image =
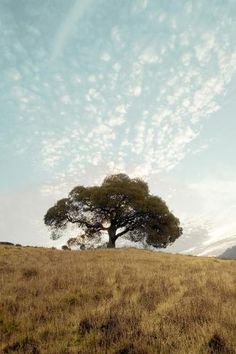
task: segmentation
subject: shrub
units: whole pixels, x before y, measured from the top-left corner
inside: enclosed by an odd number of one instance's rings
[[[71,251],[71,249],[66,245],[64,245],[60,248],[63,250],[67,251]]]
[[[38,349],[37,348],[37,343],[33,340],[27,337],[21,341],[16,342],[10,345],[8,345],[3,349],[3,353],[6,354],[14,353],[14,352],[18,353],[22,353],[39,354],[40,353]]]
[[[1,245],[3,245],[14,246],[14,243],[9,242],[5,241],[1,241],[0,244]]]
[[[23,273],[23,278],[28,279],[30,279],[37,276],[38,274],[38,270],[35,268],[27,268],[23,270],[22,275]]]

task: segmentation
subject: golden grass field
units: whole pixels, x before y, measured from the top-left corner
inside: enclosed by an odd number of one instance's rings
[[[24,248],[0,246],[0,353],[64,354],[75,353],[87,354],[100,353],[132,354],[159,353],[168,354],[223,353],[227,354],[236,352],[236,261],[178,255],[132,249],[104,249],[84,251],[80,252],[28,247]]]

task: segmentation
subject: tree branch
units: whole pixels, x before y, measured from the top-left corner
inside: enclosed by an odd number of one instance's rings
[[[144,216],[139,212],[135,212],[133,213],[129,216],[124,216],[124,217],[117,220],[117,225],[119,228],[124,227],[128,224],[134,220],[138,217]]]
[[[67,218],[69,222],[74,224],[77,223],[85,226],[89,229],[96,229],[96,231],[102,230],[106,230],[108,229],[104,227],[101,223],[91,224],[86,221],[83,219],[74,219],[72,218],[68,215],[67,214]]]

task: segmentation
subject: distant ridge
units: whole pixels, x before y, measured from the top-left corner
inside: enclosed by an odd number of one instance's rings
[[[219,258],[226,259],[236,259],[236,245],[232,247],[225,250],[226,251],[222,253],[219,257]]]

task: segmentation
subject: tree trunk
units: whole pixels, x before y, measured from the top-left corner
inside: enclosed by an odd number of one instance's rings
[[[109,236],[109,240],[107,246],[107,248],[115,248],[116,237],[116,233],[114,229],[110,228],[108,231]]]
[[[115,241],[109,238],[109,242],[107,244],[107,248],[115,248]]]

